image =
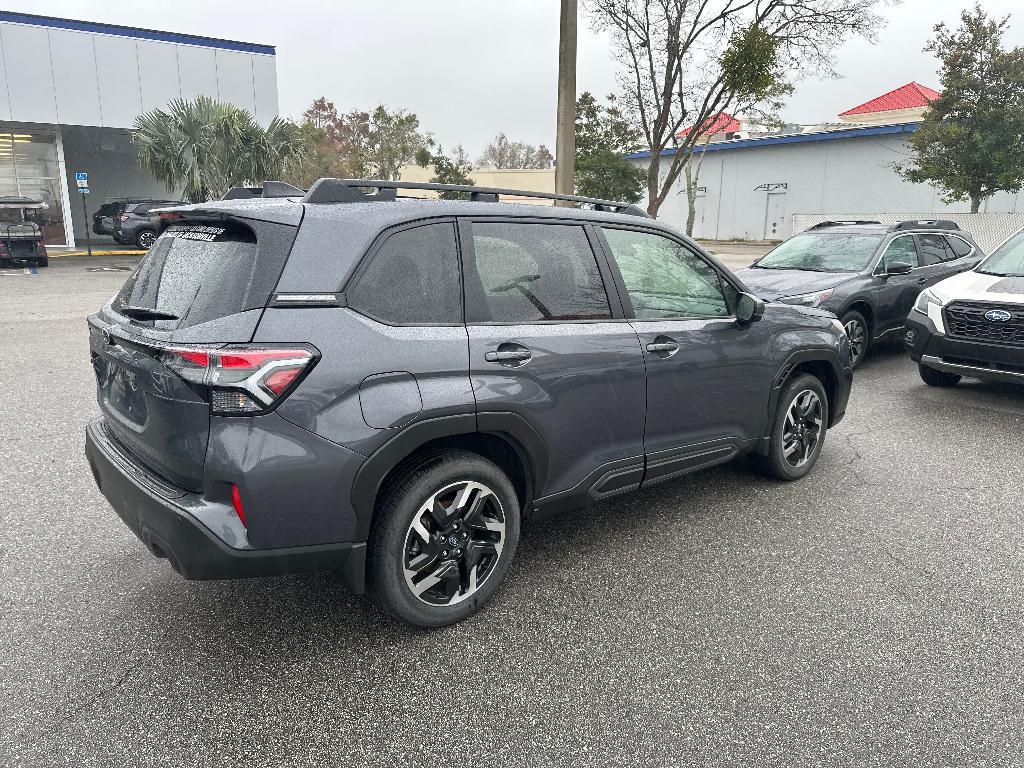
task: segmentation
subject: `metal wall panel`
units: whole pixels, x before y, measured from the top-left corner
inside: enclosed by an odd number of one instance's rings
[[[57,114],[52,71],[50,64],[48,30],[44,28],[4,24],[1,30],[4,52],[6,78],[10,95],[12,119],[26,122],[57,123]]]
[[[216,52],[212,49],[177,45],[179,79],[182,98],[191,100],[200,95],[206,95],[217,99],[217,85]]]
[[[278,98],[276,72],[276,59],[272,56],[253,54],[252,59],[256,101],[255,115],[260,124],[266,126],[278,113]]]
[[[140,82],[136,40],[107,36],[95,36],[96,74],[100,99],[102,126],[127,127],[132,125],[136,116],[143,112],[140,91]],[[95,123],[77,122],[77,124],[90,125]]]
[[[245,109],[255,114],[255,93],[253,79],[252,54],[217,49],[216,57],[217,92],[219,100],[228,102]]]
[[[4,49],[2,39],[2,28],[0,28],[0,75],[4,81],[0,85],[0,120],[11,120],[10,99],[4,62]]]
[[[180,93],[177,56],[177,46],[167,43],[143,41],[137,41],[137,51],[141,96],[141,104],[142,112],[165,107],[168,102],[179,97]]]
[[[79,32],[51,29],[48,34],[58,121],[62,123],[95,125],[101,123],[100,101],[95,76],[94,36]]]

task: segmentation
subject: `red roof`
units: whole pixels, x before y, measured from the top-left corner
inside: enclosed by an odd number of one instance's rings
[[[722,112],[716,116],[708,118],[703,125],[707,126],[701,131],[701,135],[713,135],[719,133],[731,133],[740,131],[741,125],[739,121],[728,113]],[[677,137],[682,138],[688,136],[695,126],[691,125],[684,128],[677,133]]]
[[[839,114],[842,116],[872,113],[893,110],[907,109],[926,106],[940,95],[939,92],[915,82],[911,82],[862,104]]]

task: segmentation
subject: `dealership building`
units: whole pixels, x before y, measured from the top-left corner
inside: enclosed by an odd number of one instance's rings
[[[906,218],[960,218],[969,212],[969,202],[945,203],[939,190],[930,184],[911,184],[898,174],[894,166],[912,159],[908,138],[918,127],[929,102],[939,93],[913,81],[843,112],[831,124],[791,125],[775,133],[747,129],[730,115],[719,116],[703,134],[709,141],[698,144],[693,162],[700,167],[696,188],[694,237],[713,240],[780,240],[824,219],[871,219],[890,222]],[[962,219],[977,228],[981,222],[992,231],[974,232],[990,248],[1024,223],[1024,193],[999,193],[984,201],[981,209],[987,216]],[[672,225],[685,229],[688,211],[685,174],[680,174],[657,216]],[[626,156],[646,168],[651,158],[650,152],[639,152]],[[663,151],[663,174],[674,149]]]
[[[24,196],[48,202],[42,229],[48,246],[81,246],[92,214],[103,203],[119,199],[168,196],[167,188],[141,172],[129,130],[138,114],[166,105],[176,98],[192,99],[203,94],[251,111],[262,125],[268,125],[278,111],[275,50],[273,46],[99,23],[0,11],[0,196]],[[83,196],[76,191],[75,173],[88,173],[89,194]],[[83,211],[82,196],[86,203],[88,222]]]

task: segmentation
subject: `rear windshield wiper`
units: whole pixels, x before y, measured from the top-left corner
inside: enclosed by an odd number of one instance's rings
[[[117,310],[119,313],[131,318],[139,320],[177,320],[181,319],[177,315],[151,308],[132,306],[125,306]]]

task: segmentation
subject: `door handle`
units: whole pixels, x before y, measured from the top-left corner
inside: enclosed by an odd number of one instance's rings
[[[515,344],[500,344],[497,350],[485,352],[484,359],[489,362],[496,362],[503,365],[514,366],[528,362],[532,357],[532,353],[528,348]]]
[[[646,345],[647,351],[658,354],[663,357],[669,357],[678,351],[678,345],[676,341],[666,336],[658,336],[654,341]]]

